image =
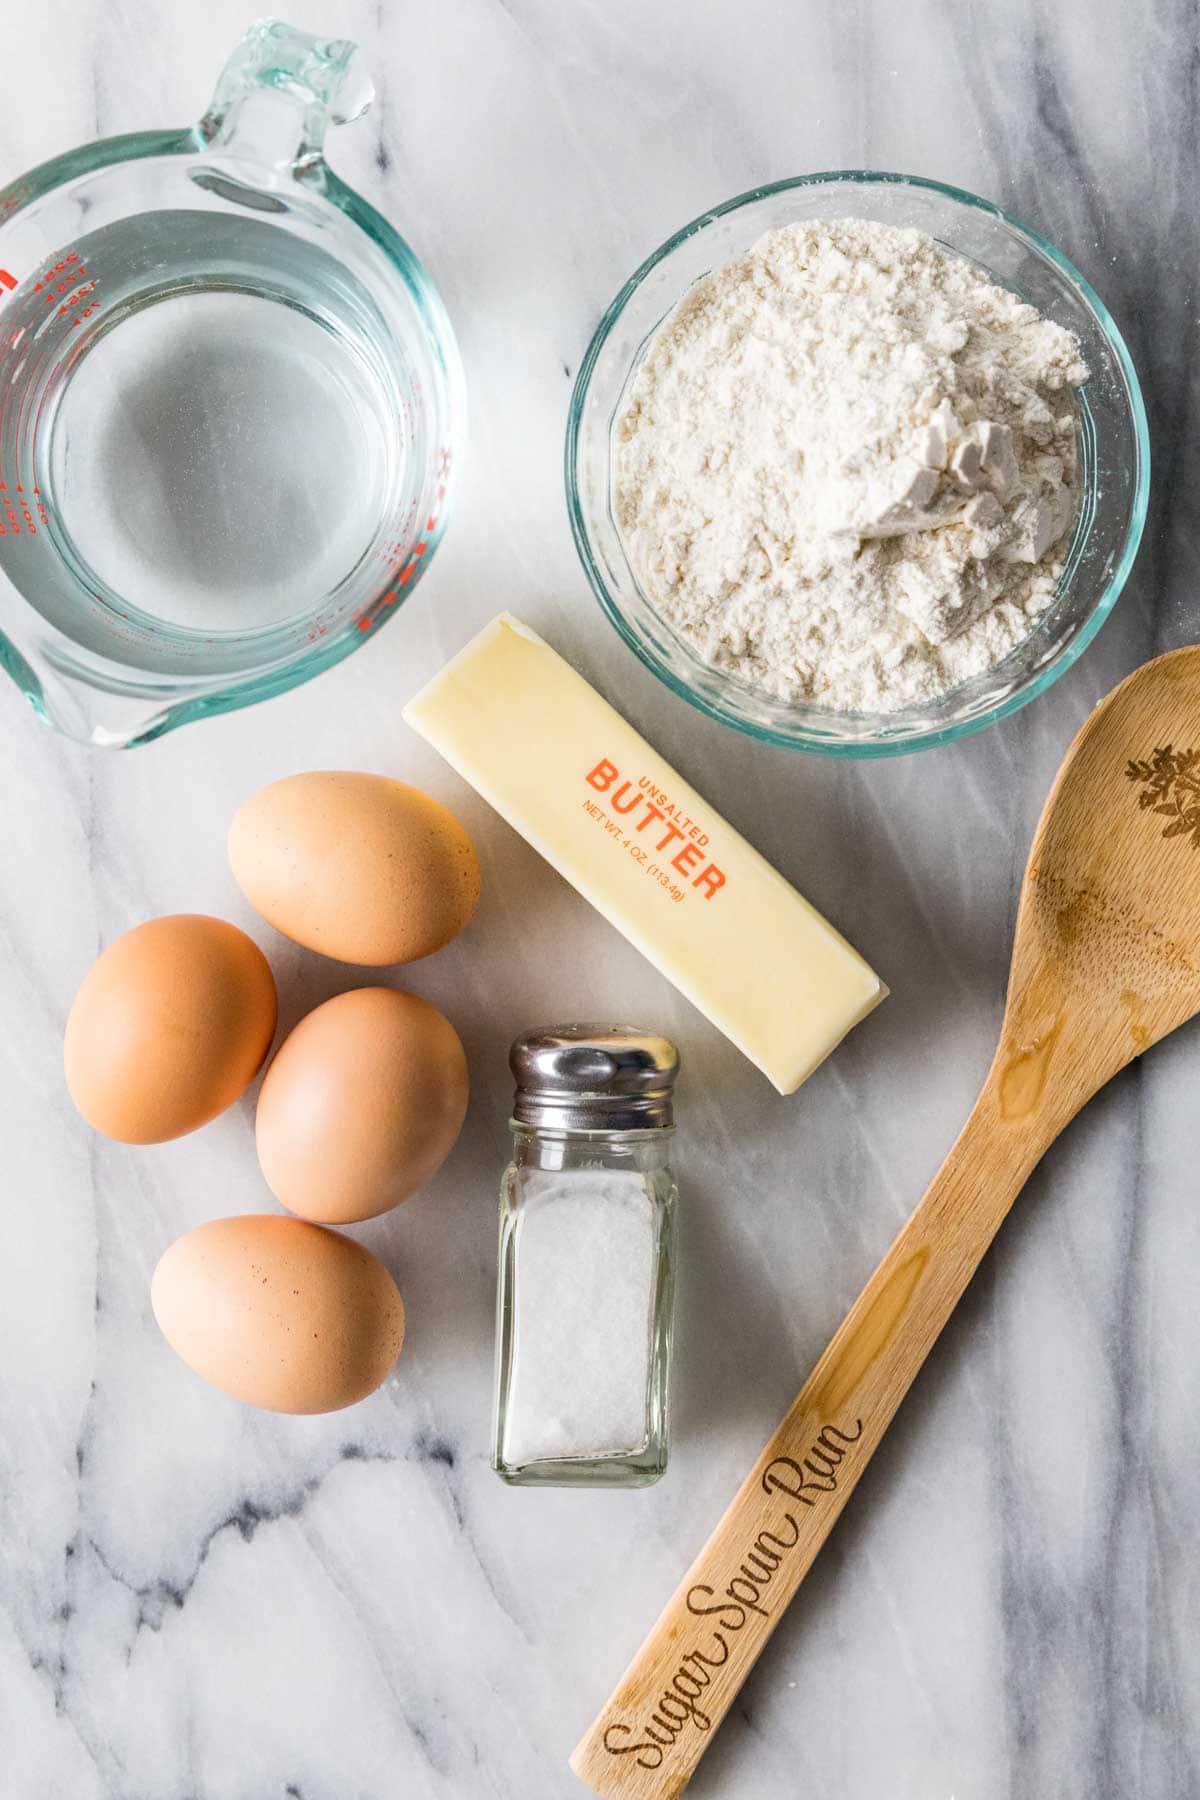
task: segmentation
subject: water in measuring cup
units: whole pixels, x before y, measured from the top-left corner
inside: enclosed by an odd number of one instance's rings
[[[54,655],[105,659],[104,680],[120,680],[114,665],[171,679],[227,677],[300,652],[360,617],[410,551],[433,455],[421,382],[428,341],[403,289],[378,285],[372,265],[337,256],[320,241],[323,211],[300,194],[283,201],[242,185],[236,212],[179,207],[121,217],[56,248],[4,303],[0,339],[0,477],[9,511],[0,522],[0,598],[12,590],[57,634]]]
[[[370,543],[384,507],[388,466],[385,399],[367,361],[345,339],[298,308],[261,294],[196,288],[135,305],[94,343],[63,389],[53,426],[52,485],[58,517],[77,554],[109,593],[154,619],[195,632],[259,630],[300,613],[352,571]]]

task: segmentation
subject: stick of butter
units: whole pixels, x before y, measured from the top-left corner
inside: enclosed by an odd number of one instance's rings
[[[403,715],[496,810],[785,1093],[793,1092],[888,991],[846,941],[553,649],[511,615],[502,614],[473,639],[405,708]]]

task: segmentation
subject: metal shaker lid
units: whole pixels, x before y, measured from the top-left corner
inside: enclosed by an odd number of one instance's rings
[[[534,1028],[521,1034],[512,1045],[509,1062],[517,1084],[513,1114],[517,1123],[566,1130],[639,1130],[667,1128],[673,1124],[672,1092],[681,1061],[676,1047],[665,1037],[624,1025],[573,1024]]]

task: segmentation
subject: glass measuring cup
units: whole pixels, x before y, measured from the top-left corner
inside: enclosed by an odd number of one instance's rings
[[[209,110],[196,127],[111,138],[58,157],[0,191],[0,661],[43,719],[76,738],[115,747],[144,742],[179,724],[281,693],[341,659],[395,614],[429,562],[443,531],[464,428],[463,380],[455,340],[438,295],[405,241],[326,166],[321,149],[327,127],[359,116],[374,96],[351,42],[306,36],[275,20],[253,25],[226,65]]]

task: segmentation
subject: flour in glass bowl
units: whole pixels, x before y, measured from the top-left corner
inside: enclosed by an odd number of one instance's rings
[[[699,280],[661,326],[632,381],[616,423],[612,471],[616,519],[634,574],[654,607],[706,662],[779,699],[876,714],[929,701],[998,662],[1026,635],[1053,599],[1079,503],[1078,436],[1074,390],[1088,378],[1076,338],[920,231],[847,219],[796,224],[765,235],[752,250]]]

